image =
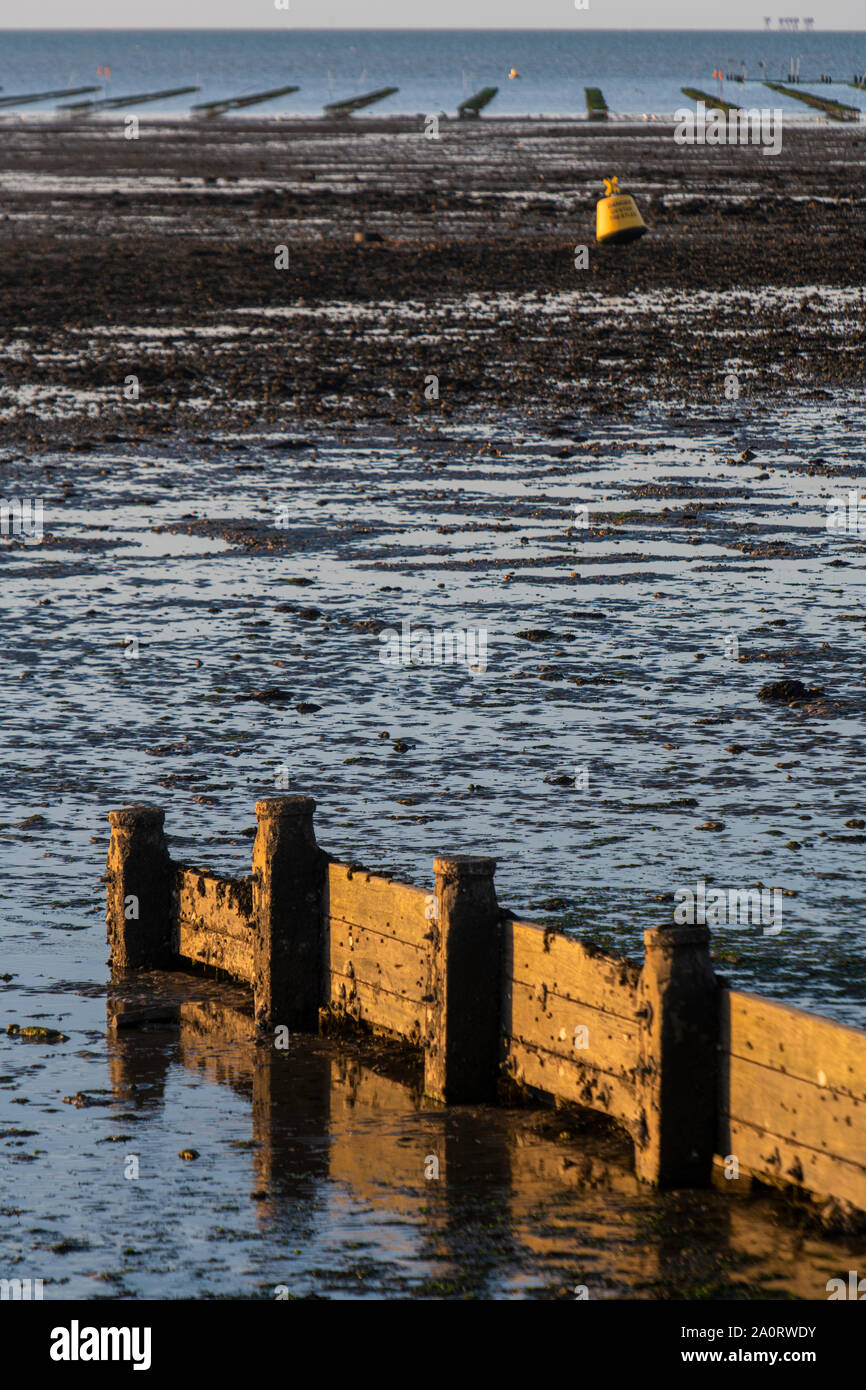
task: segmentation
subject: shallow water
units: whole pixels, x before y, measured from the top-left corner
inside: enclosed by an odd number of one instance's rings
[[[429,885],[436,852],[493,853],[500,901],[515,911],[639,957],[642,928],[670,920],[677,886],[781,887],[783,931],[768,937],[759,924],[714,928],[715,965],[732,983],[864,1026],[863,835],[845,823],[865,816],[861,774],[863,535],[827,532],[827,503],[863,486],[864,409],[841,398],[830,408],[796,405],[760,412],[737,401],[690,423],[658,408],[625,425],[580,424],[557,438],[501,418],[417,428],[399,437],[371,432],[278,441],[252,435],[166,447],[118,447],[2,460],[4,497],[43,497],[45,539],[3,541],[6,765],[0,835],[2,1022],[60,1027],[69,1040],[52,1046],[0,1035],[0,1125],[4,1158],[0,1266],[51,1282],[45,1296],[181,1296],[187,1293],[272,1295],[276,1284],[333,1297],[398,1293],[566,1297],[582,1281],[599,1297],[708,1287],[720,1278],[821,1298],[826,1279],[849,1268],[847,1246],[806,1238],[776,1204],[711,1193],[658,1198],[635,1187],[627,1144],[582,1130],[551,1138],[543,1116],[511,1111],[446,1113],[420,1100],[415,1079],[355,1047],[295,1040],[284,1058],[254,1048],[239,994],[189,982],[202,996],[161,1031],[107,1036],[103,872],[109,807],[142,800],[164,806],[173,856],[226,872],[248,872],[255,797],[286,789],[316,796],[318,839],[337,856]],[[487,666],[385,666],[378,625],[487,630]],[[785,675],[827,691],[805,710],[758,703],[758,688]],[[237,698],[276,685],[291,697],[279,705]],[[446,1158],[436,1191],[422,1171],[428,1154]],[[61,1099],[83,1091],[109,1105],[73,1107]],[[141,1155],[141,1179],[123,1179],[126,1154]]]
[[[128,999],[113,991],[107,1018],[130,1002],[161,1005],[161,1019],[145,1027],[106,1033],[105,991],[86,984],[33,979],[26,1003],[46,1003],[71,1040],[53,1047],[19,1041],[4,1059],[2,1090],[12,1122],[3,1121],[4,1186],[0,1218],[0,1260],[6,1277],[43,1278],[46,1298],[324,1297],[329,1298],[825,1298],[827,1280],[859,1266],[863,1241],[818,1236],[772,1198],[715,1191],[657,1195],[634,1179],[629,1143],[595,1123],[550,1110],[443,1108],[421,1097],[417,1065],[370,1043],[293,1038],[284,1053],[254,1042],[249,1006],[241,991],[188,977],[163,975]],[[75,952],[61,952],[55,966],[76,971]]]

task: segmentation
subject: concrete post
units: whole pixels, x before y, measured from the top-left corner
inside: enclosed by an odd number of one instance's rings
[[[173,869],[163,832],[164,810],[142,805],[134,805],[109,812],[111,836],[106,869],[107,891],[107,922],[112,971],[170,967],[174,962],[172,943],[171,896]]]
[[[259,1028],[270,1030],[283,1024],[291,1030],[316,1031],[319,1007],[323,1001],[324,898],[327,857],[317,845],[313,825],[314,799],[300,795],[261,799],[255,804],[258,824],[253,850],[254,985],[256,1022]]]
[[[429,984],[427,994],[425,1060],[425,1094],[448,1103],[473,1103],[496,1099],[500,1056],[501,946],[500,914],[493,881],[495,861],[489,858],[458,855],[435,858],[435,909],[431,929]]]
[[[639,983],[639,1009],[641,1017],[640,1060],[638,1071],[638,1129],[635,1152],[636,1170],[642,1179],[664,1187],[683,1186],[701,1187],[710,1184],[716,1131],[719,987],[709,956],[709,930],[704,926],[681,926],[645,931],[646,956]]]

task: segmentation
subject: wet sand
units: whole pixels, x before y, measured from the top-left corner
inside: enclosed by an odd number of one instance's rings
[[[779,886],[785,896],[782,934],[736,925],[713,932],[715,967],[737,985],[864,1025],[863,533],[827,533],[827,504],[864,480],[862,135],[850,130],[792,132],[778,161],[753,150],[682,151],[663,130],[501,122],[446,127],[438,146],[411,124],[369,121],[346,130],[306,123],[143,127],[137,144],[118,127],[9,125],[1,155],[0,492],[45,498],[43,543],[5,540],[2,717],[7,736],[0,833],[2,1024],[59,1026],[69,1040],[54,1046],[0,1034],[0,1130],[11,1177],[4,1186],[0,1249],[21,1274],[51,1280],[45,1296],[183,1296],[270,1297],[281,1280],[298,1296],[567,1297],[583,1282],[593,1297],[825,1297],[826,1280],[862,1263],[862,1243],[818,1234],[772,1196],[657,1195],[636,1187],[624,1142],[548,1112],[429,1111],[407,1064],[330,1041],[298,1043],[270,1079],[241,1018],[187,1009],[169,1029],[128,1041],[107,1032],[103,871],[109,806],[139,800],[164,805],[174,857],[247,873],[254,799],[279,787],[316,795],[318,840],[336,855],[428,885],[436,852],[493,853],[500,900],[524,915],[639,957],[643,927],[670,921],[676,885]],[[488,630],[488,668],[383,666],[381,629],[412,626]],[[595,247],[593,209],[602,176],[615,172],[640,201],[653,232],[621,253]],[[825,690],[805,706],[763,705],[757,691],[783,677]],[[451,1179],[431,1197],[422,1159],[451,1143]],[[122,1179],[125,1153],[142,1155],[142,1184]],[[140,402],[119,396],[128,373],[140,376]],[[574,245],[590,246],[590,271],[574,270]],[[290,246],[290,270],[272,268],[277,244]],[[423,399],[428,374],[440,375],[440,400]],[[723,377],[734,369],[742,395],[726,399]]]

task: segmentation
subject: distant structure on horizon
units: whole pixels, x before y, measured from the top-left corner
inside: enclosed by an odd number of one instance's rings
[[[780,17],[777,22],[780,29],[793,32],[798,32],[801,21],[806,31],[812,31],[814,24],[814,18],[810,17],[801,19],[797,17]],[[768,30],[771,26],[771,18],[765,17],[765,26]]]

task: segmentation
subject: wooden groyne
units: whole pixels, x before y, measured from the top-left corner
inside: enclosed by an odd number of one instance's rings
[[[195,104],[191,108],[191,112],[200,115],[205,118],[212,118],[220,116],[232,110],[238,110],[246,107],[263,103],[300,90],[299,85],[289,85],[248,95]]]
[[[743,108],[718,96],[714,96],[699,89],[684,87],[680,89],[683,95],[697,102],[704,102],[707,109],[717,109],[723,112],[738,112]]]
[[[400,88],[394,87],[387,87],[370,93],[343,100],[325,105],[324,110],[326,116],[333,118],[347,118],[356,111],[383,100],[397,93]]]
[[[588,119],[593,120],[608,120],[608,109],[601,90],[597,88],[584,88]]]
[[[477,93],[460,103],[457,109],[458,118],[473,117],[479,117],[481,112],[494,98],[498,92],[498,87],[485,87]]]
[[[83,94],[101,90],[99,86],[90,85],[68,89],[46,91],[37,93],[12,95],[0,98],[0,106],[5,107],[37,103],[63,97]]]
[[[57,109],[85,113],[90,111],[120,109],[136,105],[146,104],[155,101],[198,92],[199,86],[185,86],[174,89],[165,89],[155,92],[132,94],[120,97],[115,96],[102,98],[97,100],[62,105]]]
[[[140,805],[112,811],[107,870],[107,920],[113,973],[199,965],[215,967],[252,989],[259,1030],[310,1031],[336,1023],[365,1026],[423,1049],[425,1092],[442,1103],[493,1103],[505,1082],[606,1114],[631,1135],[639,1177],[665,1187],[708,1185],[714,1168],[866,1212],[866,1033],[774,1001],[730,989],[712,970],[706,926],[673,926],[646,930],[644,964],[623,960],[500,910],[494,886],[494,859],[461,855],[435,858],[433,892],[333,860],[315,841],[312,798],[285,796],[258,801],[251,876],[233,879],[171,860],[163,833],[164,811]]]
[[[824,112],[829,118],[837,120],[858,120],[860,115],[860,109],[837,100],[825,98],[806,92],[799,91],[786,85],[769,81],[764,81],[763,85],[774,91],[792,98]]]

